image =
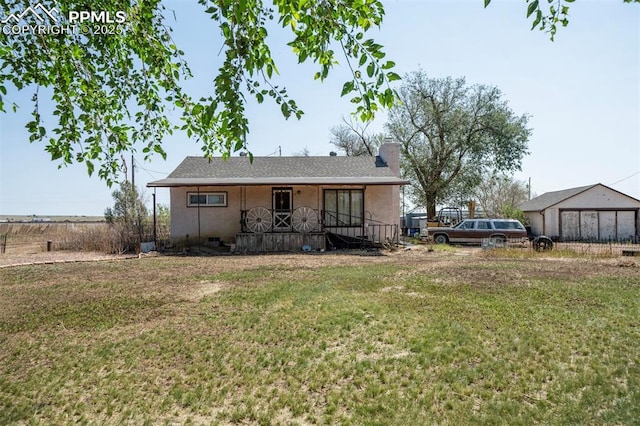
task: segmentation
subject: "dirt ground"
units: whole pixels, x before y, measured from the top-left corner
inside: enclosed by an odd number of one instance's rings
[[[255,255],[225,254],[221,255],[211,254],[198,255],[194,253],[183,258],[221,259],[226,269],[230,264],[235,269],[272,265],[277,264],[302,263],[308,267],[316,267],[330,265],[345,265],[354,263],[354,258],[366,258],[370,260],[375,258],[380,262],[387,262],[393,258],[400,256],[409,260],[428,250],[423,246],[417,246],[407,250],[401,249],[394,251],[361,251],[357,250],[347,251],[316,253],[286,253]],[[14,253],[5,253],[0,255],[0,268],[25,265],[38,264],[68,263],[94,261],[139,259],[160,256],[156,253],[136,255],[112,255],[93,252],[52,251],[50,252]],[[456,255],[470,255],[475,249],[463,249]],[[223,261],[227,259],[233,260],[229,262]]]
[[[0,268],[22,265],[37,264],[45,264],[71,262],[76,262],[123,259],[129,258],[133,256],[108,255],[103,253],[87,252],[55,251],[50,252],[26,253],[8,253],[0,254]]]
[[[185,260],[198,258],[210,268],[224,270],[239,270],[256,268],[262,266],[285,265],[289,267],[314,268],[333,265],[394,264],[411,265],[417,271],[427,271],[449,265],[454,266],[458,274],[462,272],[460,266],[470,267],[467,272],[482,281],[486,279],[496,282],[497,276],[484,277],[485,274],[495,274],[495,272],[481,267],[488,259],[521,262],[522,274],[534,272],[548,277],[591,276],[612,273],[612,267],[616,267],[615,275],[619,275],[621,268],[626,270],[623,275],[637,276],[640,281],[640,257],[625,257],[617,256],[600,258],[591,256],[565,257],[547,256],[538,253],[528,254],[523,252],[521,257],[502,257],[497,253],[475,247],[459,247],[432,251],[427,245],[417,245],[390,251],[362,251],[358,250],[317,253],[295,253],[252,255],[227,254],[223,255],[196,255],[182,256]],[[109,255],[98,253],[84,252],[55,251],[26,254],[14,254],[6,253],[0,255],[0,269],[19,265],[65,263],[120,260],[125,261],[138,261],[159,255],[155,253],[138,255]],[[514,278],[513,274],[508,274],[510,281]]]

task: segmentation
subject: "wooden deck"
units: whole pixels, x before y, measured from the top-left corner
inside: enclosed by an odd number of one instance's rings
[[[312,252],[326,249],[326,237],[324,232],[308,233],[282,232],[274,232],[272,233],[242,233],[236,234],[236,243],[235,252],[242,253],[288,252],[302,251],[304,246],[309,245]]]

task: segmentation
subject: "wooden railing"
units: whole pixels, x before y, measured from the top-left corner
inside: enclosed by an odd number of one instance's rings
[[[399,244],[399,228],[397,224],[389,224],[361,217],[353,217],[342,215],[339,216],[332,212],[326,210],[322,212],[323,224],[323,228],[328,234],[329,243],[337,247],[361,247],[391,245],[395,246]]]
[[[393,245],[399,245],[399,228],[397,224],[387,224],[366,217],[342,215],[338,215],[334,212],[307,208],[296,209],[291,211],[284,211],[257,207],[253,209],[241,211],[241,229],[243,233],[260,233],[293,232],[303,233],[316,232],[327,232],[329,244],[338,247],[359,247]]]

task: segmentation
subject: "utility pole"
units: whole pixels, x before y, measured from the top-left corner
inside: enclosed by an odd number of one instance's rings
[[[122,168],[125,180],[126,181],[128,181],[128,170],[126,162],[126,160],[123,154],[121,154]]]
[[[531,200],[531,177],[529,177],[528,182],[528,199]]]
[[[156,188],[154,188],[153,197],[153,229],[154,247],[157,251],[157,233],[156,204]]]
[[[139,253],[140,251],[142,239],[142,226],[140,214],[139,210],[137,205],[138,197],[137,191],[135,185],[135,169],[134,156],[132,153],[131,160],[131,188],[133,192],[134,196],[134,210],[137,215],[138,241],[136,252]]]

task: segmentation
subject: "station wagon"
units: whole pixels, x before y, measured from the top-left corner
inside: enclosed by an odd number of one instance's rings
[[[465,219],[453,227],[437,227],[428,229],[429,234],[435,243],[440,244],[452,243],[465,244],[482,244],[484,240],[495,245],[503,245],[507,243],[513,243],[524,244],[528,239],[526,228],[517,220],[513,219]]]

